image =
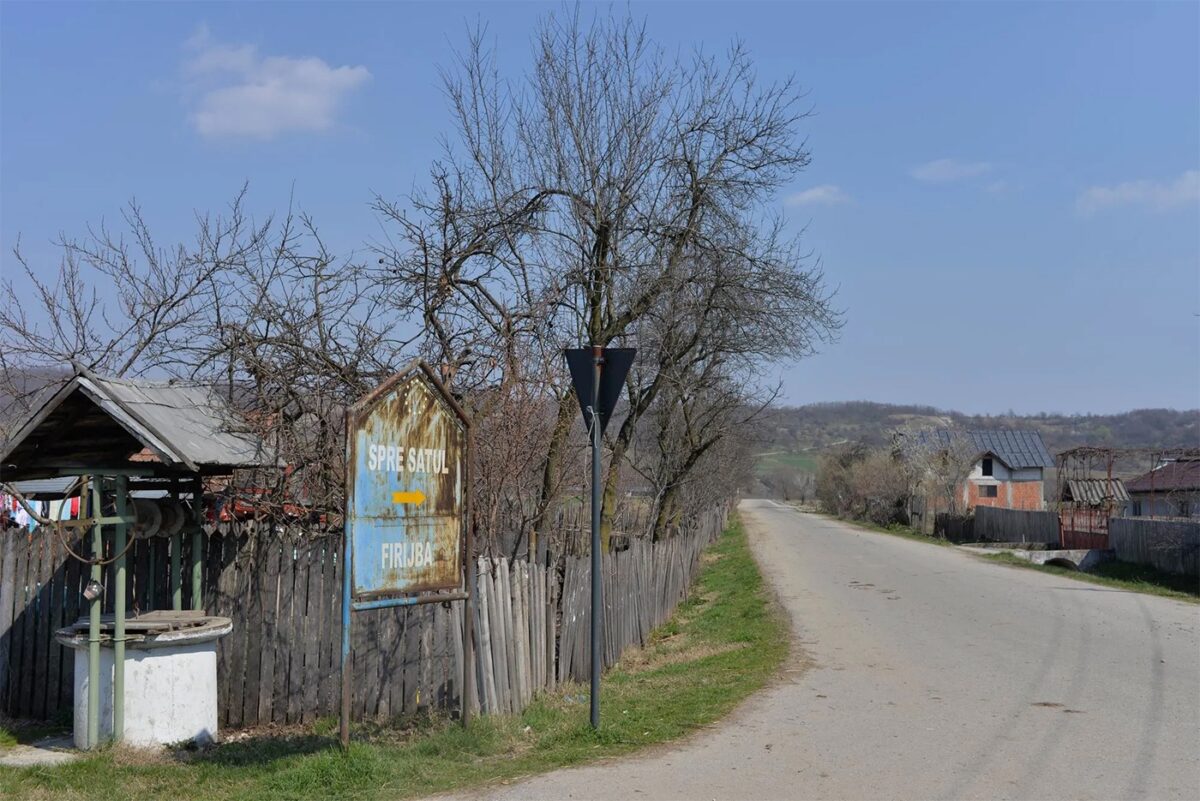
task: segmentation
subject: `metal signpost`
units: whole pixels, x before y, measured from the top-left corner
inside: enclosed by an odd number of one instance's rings
[[[590,348],[568,349],[564,351],[572,377],[573,384],[590,437],[592,452],[591,523],[591,647],[590,722],[594,729],[599,728],[599,691],[601,667],[601,632],[602,598],[600,525],[601,519],[601,441],[636,351],[631,348],[604,348],[595,345]]]
[[[343,747],[348,747],[351,691],[349,664],[352,612],[464,600],[464,674],[461,717],[465,726],[473,702],[474,668],[470,598],[474,577],[468,525],[470,466],[470,420],[425,362],[415,362],[393,376],[353,407],[347,416],[346,508],[343,565],[341,676],[342,680],[340,735]]]

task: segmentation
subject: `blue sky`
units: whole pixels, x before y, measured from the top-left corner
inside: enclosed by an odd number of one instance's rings
[[[765,79],[793,75],[808,89],[815,115],[804,124],[814,162],[777,201],[822,262],[847,317],[841,340],[816,357],[780,367],[788,403],[864,399],[921,403],[976,412],[1092,411],[1200,406],[1200,5],[1139,3],[972,4],[634,3],[631,12],[647,18],[651,34],[669,49],[724,48],[735,35],[746,43]],[[162,241],[189,237],[194,212],[220,208],[247,179],[257,212],[286,207],[290,194],[315,217],[327,239],[344,253],[380,234],[368,205],[373,191],[398,198],[422,180],[448,122],[437,69],[449,65],[469,23],[485,22],[497,45],[502,69],[515,77],[528,61],[530,31],[537,17],[558,4],[137,3],[84,5],[0,3],[0,271],[14,269],[8,252],[19,234],[26,254],[50,271],[57,265],[50,239],[116,216],[135,195]],[[287,91],[266,95],[255,88],[269,82]]]

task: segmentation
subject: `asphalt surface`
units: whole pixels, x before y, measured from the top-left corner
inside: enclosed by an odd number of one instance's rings
[[[725,720],[678,745],[660,747],[641,756],[559,771],[464,797],[505,799],[1200,799],[1200,606],[1117,590],[991,563],[961,551],[874,533],[760,500],[741,505],[756,555],[792,619],[798,654],[780,682],[755,696]]]

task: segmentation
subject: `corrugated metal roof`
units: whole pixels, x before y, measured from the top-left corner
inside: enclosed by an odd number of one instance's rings
[[[930,434],[944,446],[948,447],[955,437],[967,436],[981,455],[988,453],[992,454],[1010,468],[1054,467],[1054,462],[1046,448],[1040,434],[1034,431],[996,430],[966,430],[938,429],[931,432],[919,432],[918,437],[923,443]]]
[[[5,443],[0,460],[6,474],[17,480],[46,474],[46,470],[86,467],[114,467],[147,447],[163,466],[179,471],[211,473],[279,464],[259,438],[241,428],[225,401],[209,387],[175,382],[134,381],[99,377],[82,370],[28,417],[11,440]]]
[[[1126,483],[1126,487],[1129,492],[1143,493],[1200,490],[1200,460],[1180,460],[1168,463]]]
[[[1011,468],[1054,467],[1054,462],[1045,446],[1040,433],[1033,431],[1003,430],[972,430],[967,432],[981,452],[990,452]]]
[[[1071,501],[1092,506],[1101,506],[1110,502],[1124,502],[1130,499],[1122,480],[1118,479],[1094,478],[1092,479],[1068,479],[1064,501]]]
[[[106,411],[115,417],[122,414],[129,416],[143,433],[138,435],[155,451],[165,449],[178,455],[176,461],[189,462],[198,466],[257,466],[274,463],[266,455],[262,440],[247,433],[237,431],[238,424],[223,400],[209,387],[166,382],[138,382],[80,376],[81,387]]]

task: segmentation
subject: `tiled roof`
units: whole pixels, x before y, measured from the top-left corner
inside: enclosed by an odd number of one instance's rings
[[[1200,490],[1200,460],[1181,460],[1168,463],[1126,483],[1126,489],[1130,492],[1146,493],[1151,492],[1165,492],[1187,490]]]

